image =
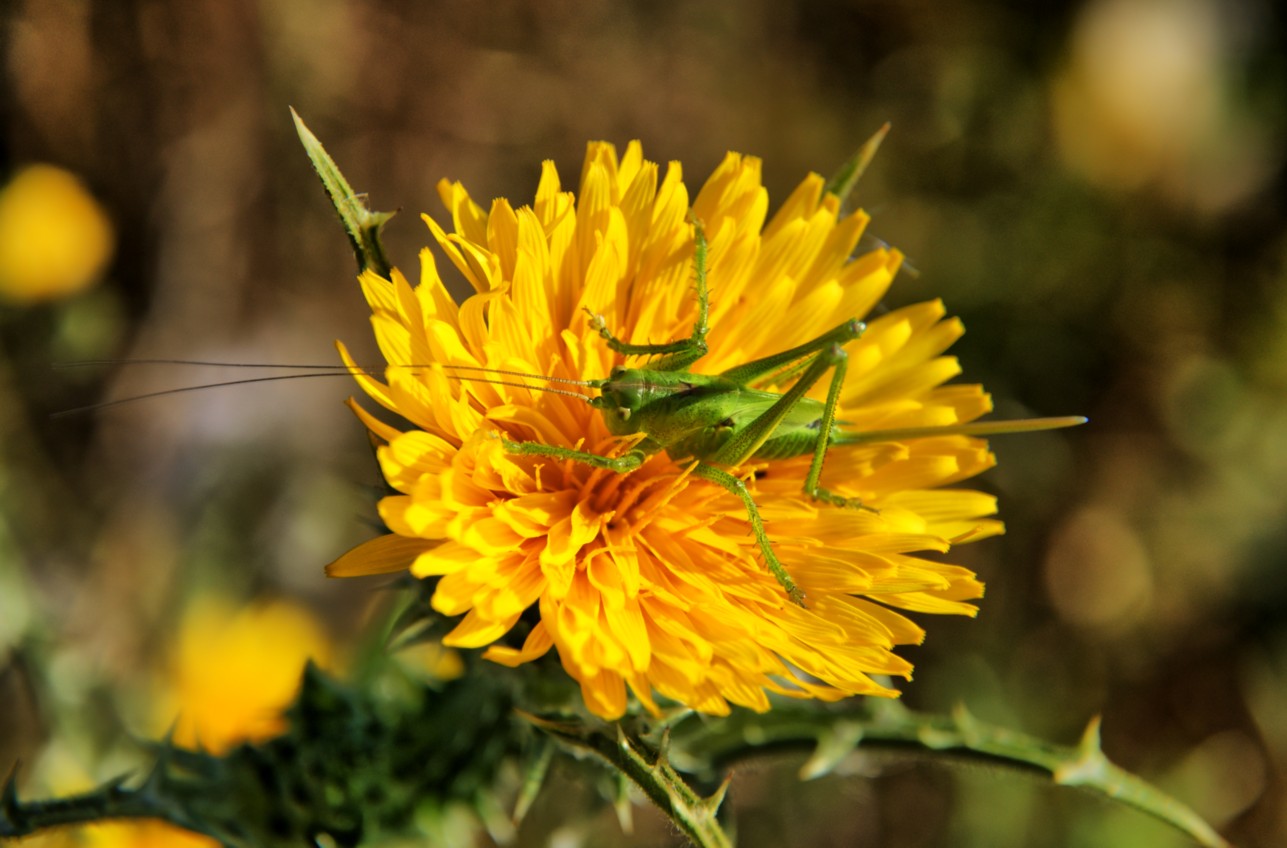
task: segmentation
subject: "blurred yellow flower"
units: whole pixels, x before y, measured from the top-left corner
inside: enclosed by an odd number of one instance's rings
[[[1094,0],[1078,5],[1068,36],[1063,65],[1052,79],[1049,102],[1056,146],[1065,164],[1091,181],[1111,189],[1152,191],[1183,208],[1217,213],[1264,189],[1278,172],[1279,148],[1268,137],[1268,124],[1243,89],[1247,53],[1244,41],[1247,21],[1219,0]]]
[[[177,827],[156,821],[147,820],[138,822],[115,822],[86,826],[79,835],[79,841],[69,844],[84,846],[88,848],[218,848],[219,843],[211,838],[189,832]]]
[[[421,676],[434,683],[441,683],[459,678],[465,671],[464,664],[459,652],[445,647],[439,642],[430,641],[416,644],[398,650],[397,659],[412,675]]]
[[[437,244],[478,292],[458,306],[447,293],[430,251],[422,252],[421,284],[414,289],[396,269],[389,280],[367,271],[360,280],[387,363],[386,382],[358,377],[370,397],[415,425],[403,433],[355,407],[367,427],[386,443],[378,452],[384,476],[400,494],[383,499],[379,512],[393,534],[367,542],[331,565],[329,573],[341,577],[409,569],[419,577],[441,577],[431,603],[441,614],[465,616],[443,644],[464,648],[489,647],[485,657],[514,666],[555,650],[594,714],[613,719],[627,711],[627,687],[647,710],[657,711],[654,692],[705,713],[728,713],[731,703],[766,711],[769,693],[834,700],[855,694],[897,695],[871,675],[910,676],[911,665],[891,649],[920,642],[924,631],[899,611],[972,614],[983,587],[967,569],[917,555],[999,532],[993,497],[947,487],[993,464],[985,441],[950,435],[832,447],[823,484],[878,510],[843,509],[813,501],[801,491],[811,457],[756,458],[734,472],[751,486],[778,556],[809,601],[802,609],[763,565],[742,500],[661,452],[627,475],[549,457],[509,454],[495,436],[608,454],[622,447],[585,399],[523,388],[514,376],[450,377],[428,363],[575,379],[603,378],[620,363],[582,311],[605,315],[607,326],[626,341],[655,343],[688,337],[696,316],[693,212],[709,236],[710,350],[691,370],[710,375],[801,344],[849,320],[868,315],[884,296],[902,259],[895,250],[853,254],[868,218],[862,211],[844,216],[818,175],[809,175],[770,221],[759,159],[730,153],[692,202],[676,162],[664,174],[632,142],[620,160],[611,144],[590,144],[578,197],[562,189],[554,164],[546,162],[534,204],[517,209],[501,198],[485,213],[458,183],[438,186],[455,224],[451,235],[426,216]],[[973,420],[991,407],[978,385],[940,385],[960,372],[956,359],[939,355],[963,332],[936,301],[875,316],[860,339],[851,342],[838,417],[853,431],[950,425]],[[521,645],[501,641],[523,618],[527,635]],[[826,397],[825,379],[810,396]]]
[[[283,602],[272,602],[239,609],[226,600],[205,598],[196,601],[184,615],[175,649],[161,687],[163,691],[153,712],[154,729],[163,732],[174,722],[174,742],[185,747],[199,744],[217,755],[243,741],[256,741],[271,737],[286,728],[280,712],[294,700],[307,659],[326,667],[333,654],[328,638],[313,616],[303,608]]]
[[[65,170],[49,165],[33,165],[22,170],[0,190],[0,298],[16,304],[27,304],[64,297],[80,291],[96,280],[112,254],[114,243],[113,228],[106,214],[77,178]]]

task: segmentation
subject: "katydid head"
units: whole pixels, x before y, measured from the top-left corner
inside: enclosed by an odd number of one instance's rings
[[[636,432],[638,427],[630,423],[631,416],[647,402],[650,387],[647,380],[642,379],[642,372],[622,366],[617,366],[612,369],[608,378],[596,382],[601,395],[590,400],[591,405],[601,410],[608,430],[617,435],[624,435]]]
[[[600,391],[600,396],[591,400],[591,405],[601,410],[609,432],[621,436],[644,432],[666,444],[695,430],[705,429],[708,420],[700,415],[695,416],[685,410],[716,378],[681,370],[661,370],[653,368],[632,368],[618,366],[613,368],[608,377],[591,384]]]

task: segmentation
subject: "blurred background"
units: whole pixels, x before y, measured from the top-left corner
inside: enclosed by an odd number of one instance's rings
[[[404,210],[385,231],[392,260],[412,272],[427,235],[417,213],[443,214],[434,186],[439,177],[463,180],[475,198],[531,199],[545,157],[574,185],[587,139],[640,140],[653,161],[681,160],[694,189],[729,148],[763,157],[770,198],[779,202],[809,169],[828,174],[887,119],[894,128],[856,195],[875,218],[869,232],[909,255],[888,305],[941,297],[969,330],[954,351],[1006,416],[1088,414],[1086,428],[994,441],[1001,464],[980,483],[999,494],[1009,535],[952,552],[989,583],[978,620],[931,620],[906,702],[933,711],[964,703],[976,716],[1068,744],[1099,714],[1108,756],[1181,797],[1238,845],[1287,845],[1287,253],[1284,164],[1287,92],[1284,8],[1270,0],[1068,0],[1038,4],[883,2],[380,2],[371,0],[10,0],[0,6],[0,769],[20,757],[31,785],[63,787],[117,773],[140,754],[122,734],[162,732],[174,716],[155,715],[177,688],[196,598],[288,606],[311,621],[301,645],[346,644],[372,600],[367,589],[324,580],[320,566],[371,534],[378,474],[362,430],[340,401],[356,390],[343,379],[292,381],[179,394],[51,420],[52,413],[116,397],[247,376],[238,370],[121,366],[53,369],[55,362],[151,357],[260,362],[334,362],[333,339],[374,351],[349,248],[297,141],[287,108],[294,105],[374,208]],[[744,845],[1162,846],[1186,844],[1146,818],[1011,774],[865,757],[844,775],[799,785],[793,760],[742,770],[733,788]],[[631,838],[568,792],[545,798],[520,835],[521,844],[679,844],[676,835],[642,807]]]

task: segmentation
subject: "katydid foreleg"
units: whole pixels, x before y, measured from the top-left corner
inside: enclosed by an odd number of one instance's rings
[[[586,309],[591,319],[591,325],[606,342],[610,349],[622,355],[661,355],[660,359],[650,365],[653,370],[666,371],[684,370],[709,352],[705,338],[708,332],[709,296],[706,276],[707,244],[701,223],[694,221],[694,271],[698,310],[691,334],[688,338],[660,344],[635,344],[621,341],[608,328],[603,316]]]
[[[545,456],[565,460],[570,460],[594,467],[620,473],[626,473],[638,469],[648,456],[645,452],[635,449],[617,457],[611,457],[554,445],[547,445],[535,442],[524,442],[502,439],[502,445],[506,452],[512,454]]]

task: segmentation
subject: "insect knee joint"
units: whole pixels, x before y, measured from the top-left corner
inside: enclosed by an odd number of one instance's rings
[[[592,329],[601,335],[607,332],[607,328],[606,319],[604,315],[594,312],[587,307],[582,307],[589,317],[589,324]]]

